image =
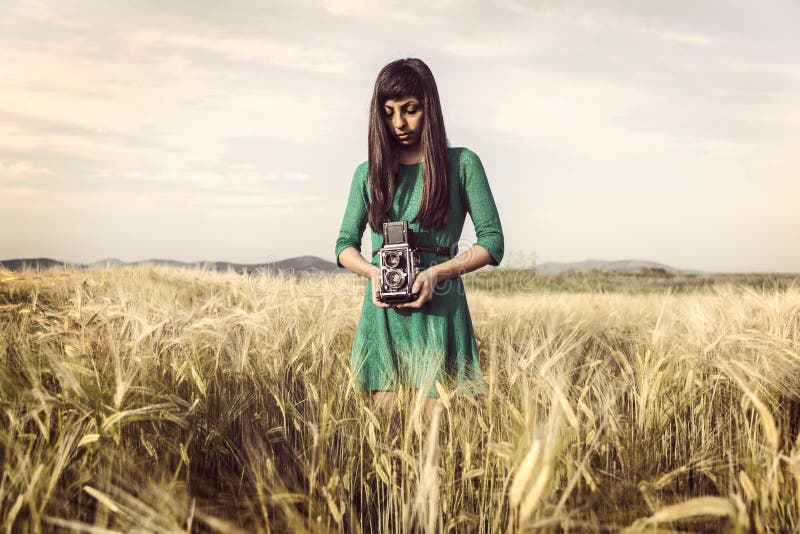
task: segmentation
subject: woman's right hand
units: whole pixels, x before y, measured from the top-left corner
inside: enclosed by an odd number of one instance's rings
[[[376,267],[370,270],[369,277],[371,281],[372,291],[372,301],[375,306],[382,308],[387,308],[391,306],[386,303],[382,302],[377,299],[377,291],[380,286],[380,268]]]

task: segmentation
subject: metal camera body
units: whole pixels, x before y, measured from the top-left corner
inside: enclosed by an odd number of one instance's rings
[[[418,293],[412,293],[412,288],[417,275],[421,272],[420,265],[420,256],[414,245],[413,231],[408,228],[407,221],[383,223],[383,246],[379,249],[380,283],[376,296],[378,301],[386,303],[402,303],[414,301],[418,298]]]

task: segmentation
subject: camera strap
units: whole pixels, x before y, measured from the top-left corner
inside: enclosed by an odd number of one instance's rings
[[[416,246],[415,249],[416,250],[424,252],[428,252],[447,257],[451,257],[455,255],[455,251],[449,247],[438,247],[420,246]],[[381,250],[379,249],[373,249],[373,257]]]

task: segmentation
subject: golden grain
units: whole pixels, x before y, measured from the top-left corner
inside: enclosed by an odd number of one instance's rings
[[[800,531],[800,438],[796,437],[800,394],[800,288],[771,291],[721,285],[696,293],[559,293],[505,296],[474,290],[468,295],[489,394],[473,396],[444,381],[432,383],[441,400],[431,410],[424,393],[403,389],[385,411],[356,390],[348,359],[362,297],[363,280],[345,275],[242,274],[150,266],[0,273],[0,523],[6,532],[69,529],[92,531],[348,532],[621,530],[656,532],[693,529],[707,521],[716,531]]]

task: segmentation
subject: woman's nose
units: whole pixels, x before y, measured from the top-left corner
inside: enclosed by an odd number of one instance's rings
[[[406,121],[402,114],[403,113],[395,113],[392,119],[394,127],[399,130],[404,126]]]

